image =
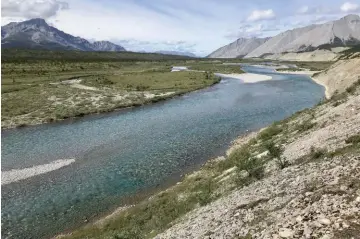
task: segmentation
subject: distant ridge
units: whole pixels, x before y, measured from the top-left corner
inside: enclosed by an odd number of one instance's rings
[[[22,48],[39,49],[58,50],[62,49],[69,50],[94,51],[125,51],[124,47],[115,44],[108,41],[99,41],[92,43],[85,39],[73,36],[57,29],[57,28],[48,25],[44,19],[38,18],[33,19],[21,22],[13,22],[1,27],[1,32],[2,48]]]
[[[196,55],[190,52],[174,51],[157,51],[153,53],[156,53],[170,55],[188,56],[191,57],[197,57]]]
[[[271,38],[249,38],[251,39],[242,38],[211,53],[208,57],[215,58],[232,58],[239,57],[250,58],[261,57],[273,54],[290,53],[309,52],[320,49],[321,50],[327,50],[331,48],[355,46],[360,44],[360,16],[355,14],[350,14],[338,20],[316,25],[312,25],[283,32]]]
[[[218,49],[212,53],[207,57],[211,58],[231,58],[242,57],[246,55],[267,41],[270,38],[239,38],[239,39],[229,44]]]

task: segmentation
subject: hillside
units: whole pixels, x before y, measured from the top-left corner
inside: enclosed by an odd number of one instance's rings
[[[246,56],[248,58],[255,57],[259,57],[265,54],[271,53],[272,54],[287,52],[295,52],[312,51],[319,48],[325,48],[344,46],[352,46],[360,43],[360,17],[357,15],[348,15],[338,20],[318,25],[313,25],[284,32],[272,38]]]
[[[241,38],[236,41],[217,50],[207,57],[214,58],[220,57],[229,58],[241,57],[248,58],[263,58],[275,60],[288,60],[315,61],[334,60],[339,54],[332,49],[342,47],[352,47],[360,44],[360,19],[359,15],[352,14],[344,17],[338,20],[316,25],[311,25],[286,31],[270,38],[261,39],[255,38],[247,39]]]
[[[59,50],[70,50],[93,51],[126,51],[123,47],[107,41],[99,41],[91,43],[85,39],[79,37],[75,37],[47,24],[44,19],[37,18],[22,22],[13,22],[1,27],[1,44],[2,48],[19,48],[36,49]]]
[[[338,93],[342,93],[355,82],[360,79],[360,59],[359,55],[351,59],[343,59],[338,61],[334,64],[328,69],[318,74],[313,77],[315,81],[319,82],[321,84],[326,85],[326,96],[330,97]]]
[[[207,57],[212,58],[231,58],[242,57],[246,55],[261,45],[269,39],[270,38],[252,38],[248,39],[244,38],[239,38],[239,39],[231,43],[216,50]]]

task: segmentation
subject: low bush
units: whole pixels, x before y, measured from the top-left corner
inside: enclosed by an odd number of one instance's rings
[[[304,132],[314,127],[315,125],[316,127],[316,123],[312,123],[310,120],[306,120],[308,121],[305,121],[296,125],[295,127],[295,131],[296,130],[300,132]]]
[[[314,160],[319,159],[326,155],[327,153],[326,149],[316,148],[313,145],[310,149],[310,155],[309,153],[310,159]]]
[[[356,135],[354,135],[347,138],[345,141],[347,144],[356,144],[360,143],[360,134]]]
[[[335,101],[337,102],[333,103],[333,107],[336,107],[342,104],[342,102],[340,101]]]
[[[259,137],[258,135],[259,139],[260,139],[264,141],[271,139],[273,136],[277,135],[283,131],[283,129],[279,126],[274,124],[272,125],[260,132]]]
[[[270,157],[275,158],[276,161],[280,169],[283,169],[289,166],[290,164],[288,160],[284,157],[282,156],[284,149],[279,146],[276,146],[274,142],[271,141],[267,143],[266,142],[265,147],[269,152]]]
[[[252,157],[249,151],[245,148],[240,148],[231,153],[229,157],[229,160],[236,163],[235,164],[239,171],[245,170],[249,175],[249,177],[255,178],[256,179],[260,179],[264,176],[264,172],[263,163],[260,159]]]

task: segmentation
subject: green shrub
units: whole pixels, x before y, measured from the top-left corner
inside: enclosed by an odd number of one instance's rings
[[[304,132],[314,127],[315,125],[316,127],[316,123],[312,123],[311,120],[308,120],[303,122],[299,124],[298,124],[295,126],[295,130],[297,130],[301,133],[302,132]]]
[[[271,141],[265,144],[265,148],[269,151],[269,154],[273,159],[274,157],[278,165],[281,169],[283,169],[289,166],[290,164],[288,160],[284,157],[282,156],[284,149],[280,147],[275,145],[275,143]]]
[[[237,167],[239,171],[245,170],[249,175],[249,176],[253,178],[260,179],[264,176],[264,170],[262,161],[259,159],[252,157],[251,156],[250,152],[245,148],[241,148],[234,151],[230,154],[229,159],[231,162],[235,162],[235,164]]]
[[[149,86],[141,85],[137,85],[136,87],[136,91],[144,91],[150,88]]]
[[[206,180],[206,181],[200,184],[200,189],[196,195],[196,200],[199,202],[200,206],[203,206],[207,204],[212,201],[212,193],[214,190],[214,185],[212,180]]]
[[[350,94],[354,94],[356,90],[356,85],[353,85],[351,86],[347,88],[346,87],[346,92]]]
[[[337,102],[333,103],[333,107],[336,107],[342,104],[342,102],[340,101],[335,101]]]
[[[360,77],[357,78],[359,79],[352,84],[352,85],[347,88],[346,87],[346,92],[350,94],[354,94],[355,93],[358,86],[360,86]]]
[[[245,170],[249,175],[249,177],[257,179],[260,179],[264,177],[264,168],[263,164],[260,159],[252,157],[246,159],[239,161],[238,160],[237,166],[239,171]]]
[[[358,134],[359,135],[354,135],[347,138],[345,141],[347,144],[356,144],[360,143],[360,135]]]
[[[326,149],[316,148],[313,146],[310,149],[310,158],[314,160],[319,159],[326,155],[327,153]]]
[[[266,140],[270,139],[274,136],[282,132],[284,130],[279,126],[274,124],[272,125],[260,132],[259,137],[259,139],[266,141]]]

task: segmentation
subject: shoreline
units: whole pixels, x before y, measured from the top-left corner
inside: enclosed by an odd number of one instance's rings
[[[329,92],[329,86],[322,82],[313,76],[315,75],[314,74],[322,72],[323,71],[277,71],[275,68],[275,72],[281,74],[287,74],[302,75],[306,75],[312,79],[313,81],[319,85],[323,86],[325,89],[325,95],[326,99],[330,99],[331,97],[330,93]]]
[[[254,83],[271,80],[272,78],[272,76],[265,75],[261,74],[250,73],[234,74],[227,74],[215,73],[215,75],[224,78],[231,78],[240,80],[244,83]]]
[[[309,76],[313,81],[319,85],[323,86],[325,89],[325,97],[326,99],[330,99],[331,97],[330,93],[329,92],[329,87],[324,83],[313,77]]]
[[[172,94],[166,94],[166,93],[160,96],[156,96],[152,98],[147,98],[147,101],[142,104],[138,104],[136,103],[127,105],[129,106],[117,107],[112,109],[108,109],[103,111],[77,115],[62,119],[56,119],[51,121],[33,122],[32,122],[28,124],[22,124],[6,126],[1,126],[1,130],[9,130],[22,128],[27,127],[31,127],[41,125],[57,123],[73,120],[80,119],[87,117],[109,113],[113,113],[119,111],[131,109],[143,106],[151,105],[156,103],[165,101],[173,99],[184,95],[193,92],[211,87],[219,83],[223,79],[218,79],[210,85],[192,90],[191,91],[181,92],[175,92]]]

